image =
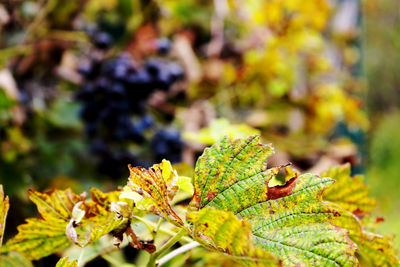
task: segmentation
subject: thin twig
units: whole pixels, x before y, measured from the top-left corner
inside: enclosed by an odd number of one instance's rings
[[[159,267],[161,266],[176,256],[194,248],[200,245],[198,242],[194,241],[192,242],[187,244],[173,251],[166,255],[156,262],[156,266]]]
[[[188,231],[184,228],[183,228],[174,236],[170,239],[158,250],[155,253],[151,254],[147,267],[155,267],[156,260],[157,260],[159,256],[165,252],[180,240],[187,232]]]

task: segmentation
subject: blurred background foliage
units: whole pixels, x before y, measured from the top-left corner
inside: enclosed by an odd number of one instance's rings
[[[7,224],[7,237],[14,235],[16,225],[32,214],[26,194],[28,187],[39,190],[72,187],[77,193],[94,186],[108,191],[123,183],[128,176],[127,164],[149,166],[166,158],[177,164],[176,168],[189,174],[203,149],[225,135],[236,137],[257,133],[262,135],[264,142],[273,143],[277,151],[269,165],[292,163],[296,169],[318,173],[335,164],[350,162],[354,173],[365,173],[372,192],[381,204],[377,215],[389,218],[381,231],[400,233],[397,222],[400,199],[398,188],[400,168],[396,161],[400,152],[398,101],[400,42],[400,5],[394,0],[289,0],[215,0],[152,0],[92,0],[78,1],[56,0],[8,0],[0,2],[0,182],[12,199],[10,215]],[[37,263],[44,266],[55,259],[49,258]],[[217,264],[211,256],[208,264]]]
[[[385,0],[381,1],[369,0],[364,3],[364,22],[365,27],[364,34],[364,67],[368,86],[367,109],[371,126],[368,137],[369,159],[366,165],[367,182],[371,187],[371,193],[378,199],[380,211],[377,211],[387,218],[385,226],[381,226],[382,233],[391,231],[400,237],[400,229],[396,223],[400,218],[398,212],[400,205],[399,185],[400,179],[400,166],[396,163],[400,149],[398,123],[400,119],[399,112],[400,103],[399,98],[400,78],[397,74],[400,51],[400,37],[399,33],[400,21],[400,2]],[[400,239],[396,238],[397,249],[400,247]]]

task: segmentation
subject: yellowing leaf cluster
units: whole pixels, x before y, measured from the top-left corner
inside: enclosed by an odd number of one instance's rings
[[[273,153],[272,146],[261,144],[259,136],[251,136],[243,139],[231,139],[226,137],[207,149],[197,161],[194,177],[194,190],[189,178],[180,178],[169,161],[164,160],[148,169],[130,166],[130,177],[123,191],[104,193],[96,189],[91,190],[91,200],[75,194],[69,189],[41,193],[31,190],[29,194],[31,200],[36,204],[41,217],[27,219],[27,223],[18,227],[19,233],[3,247],[0,261],[5,267],[17,262],[25,262],[28,267],[30,261],[60,251],[73,243],[82,247],[111,232],[121,243],[125,233],[130,239],[129,243],[137,249],[143,249],[158,256],[165,251],[156,249],[153,243],[139,241],[130,224],[132,220],[148,223],[142,216],[144,210],[161,216],[174,225],[174,231],[164,230],[164,232],[178,233],[164,246],[170,246],[185,234],[208,249],[228,256],[237,263],[252,266],[356,266],[361,263],[376,266],[400,266],[394,249],[392,237],[373,233],[373,224],[368,213],[375,206],[375,200],[369,197],[369,189],[364,185],[362,176],[351,177],[349,164],[329,169],[321,175],[301,174],[285,166],[267,168],[266,161]],[[177,213],[172,200],[180,189],[194,193],[186,210],[181,205]],[[0,189],[1,219],[5,218],[8,207],[8,200]],[[62,258],[56,266],[76,266],[77,262]],[[148,263],[156,263],[153,257]],[[282,176],[283,169],[287,173]]]

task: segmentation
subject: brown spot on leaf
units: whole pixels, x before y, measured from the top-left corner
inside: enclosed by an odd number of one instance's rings
[[[382,217],[377,217],[376,219],[376,223],[379,223],[384,222],[384,218]]]
[[[298,177],[297,175],[293,177],[284,185],[279,185],[272,187],[268,187],[268,183],[267,185],[268,189],[267,195],[268,193],[268,200],[272,200],[284,197],[289,195],[292,194],[294,186],[295,186],[295,181],[296,181]]]
[[[338,211],[334,211],[336,212],[333,212],[334,217],[338,217],[341,216],[339,212]]]
[[[365,216],[365,212],[358,208],[357,209],[353,211],[353,214],[359,218],[361,219],[362,218]]]
[[[207,197],[208,201],[210,201],[215,198],[215,196],[218,194],[216,192],[210,191],[207,193]]]

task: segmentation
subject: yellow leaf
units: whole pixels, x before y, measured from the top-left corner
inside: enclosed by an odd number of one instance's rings
[[[79,202],[85,200],[85,198],[74,193],[69,188],[65,190],[58,190],[56,189],[45,193],[41,193],[33,190],[29,190],[28,194],[30,199],[35,203],[40,214],[44,220],[51,221],[68,222],[72,215],[72,211],[75,205]]]
[[[18,252],[12,251],[13,252],[8,252],[10,253],[0,255],[0,266],[3,267],[33,267],[33,265],[28,259]]]
[[[91,188],[90,192],[91,196],[91,200],[83,203],[77,203],[73,210],[76,212],[76,216],[73,215],[66,228],[66,232],[69,239],[78,246],[84,247],[103,236],[113,231],[124,230],[128,225],[129,221],[128,216],[130,216],[129,207],[127,209],[116,212],[113,208],[119,199],[120,191],[113,191],[108,193],[104,193],[97,189]]]
[[[183,176],[179,176],[178,179],[177,183],[176,183],[182,191],[184,191],[190,194],[191,195],[193,195],[194,191],[194,188],[192,182],[191,183],[192,179],[189,177]]]
[[[330,168],[321,174],[321,177],[328,177],[334,179],[336,182],[326,189],[323,194],[323,198],[338,205],[348,211],[358,216],[361,216],[375,208],[376,200],[369,196],[370,189],[363,183],[364,177],[360,175],[353,176],[352,178],[350,174],[351,170],[350,164],[347,164]]]
[[[6,221],[7,214],[9,209],[9,197],[4,195],[3,187],[4,186],[0,185],[0,246],[1,248],[4,233]]]
[[[64,190],[54,190],[44,193],[40,193],[33,190],[29,190],[29,197],[35,203],[42,218],[31,218],[26,220],[26,224],[18,226],[18,234],[6,243],[3,252],[16,251],[22,254],[31,260],[36,260],[62,250],[71,245],[71,241],[80,246],[85,246],[105,235],[115,230],[126,227],[128,219],[124,217],[120,217],[116,212],[111,211],[111,204],[113,200],[118,200],[119,195],[119,191],[104,193],[96,189],[91,190],[92,199],[88,201],[82,196],[73,193],[71,189]]]
[[[37,218],[26,219],[26,223],[17,227],[19,233],[5,244],[4,251],[15,251],[20,253],[30,260],[36,260],[62,250],[69,246],[71,244],[65,233],[66,226],[68,222],[61,223],[61,222],[48,221]]]
[[[163,163],[154,165],[149,170],[139,167],[131,167],[129,164],[130,174],[127,186],[126,185],[120,198],[129,198],[134,200],[136,204],[148,211],[158,215],[164,217],[175,225],[182,226],[184,225],[181,219],[172,209],[169,203],[170,200],[175,196],[177,189],[175,182],[175,178],[178,179],[175,172],[171,171],[172,167],[168,161],[163,161]],[[141,196],[144,199],[140,199]]]
[[[72,217],[72,212],[75,205],[85,199],[73,193],[71,189],[65,190],[55,190],[45,193],[40,193],[33,190],[29,190],[29,198],[35,203],[42,218],[31,218],[26,220],[26,224],[18,226],[18,234],[10,240],[9,240],[4,248],[5,251],[16,251],[22,254],[30,260],[36,260],[62,250],[71,244],[68,239],[65,233],[67,225]]]
[[[349,236],[359,247],[358,255],[361,256],[361,260],[367,262],[373,266],[400,266],[399,260],[396,255],[397,254],[393,246],[393,237],[373,233],[366,229],[362,222],[370,220],[368,212],[372,210],[376,204],[376,199],[369,197],[369,188],[363,182],[364,176],[358,175],[351,177],[351,171],[350,164],[345,164],[340,166],[330,168],[321,174],[322,177],[329,177],[337,181],[323,191],[323,198],[339,206],[335,208],[340,211],[341,216],[334,220],[334,224],[349,230]]]
[[[253,135],[259,134],[260,132],[259,130],[252,128],[245,124],[231,124],[228,120],[224,118],[219,118],[221,119],[216,119],[211,122],[210,126],[202,129],[198,133],[188,132],[183,133],[183,137],[188,140],[197,142],[202,143],[207,145],[211,145],[219,141],[225,136],[227,136],[232,139],[237,138],[244,138]]]
[[[236,260],[241,261],[241,260],[245,261],[248,265],[255,266],[262,265],[275,266],[279,265],[279,260],[267,251],[260,248],[256,247],[252,238],[252,227],[250,223],[239,219],[231,212],[218,210],[213,208],[204,208],[197,212],[191,212],[187,214],[187,220],[193,224],[192,236],[197,241],[210,249],[218,251],[228,255],[234,256]]]
[[[57,262],[56,267],[78,267],[78,262],[75,260],[73,260],[69,261],[67,257],[64,257],[62,258]]]

